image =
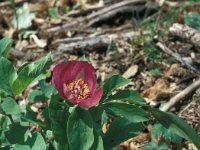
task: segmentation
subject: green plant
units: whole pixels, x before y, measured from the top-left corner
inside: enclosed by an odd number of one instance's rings
[[[12,21],[12,23],[16,29],[20,30],[21,29],[25,29],[31,26],[32,25],[32,21],[35,17],[35,14],[34,13],[30,13],[29,8],[27,3],[24,3],[22,7],[16,10],[15,17]]]
[[[184,23],[190,26],[200,32],[200,15],[198,13],[192,12],[194,13],[191,13],[186,16],[184,21],[186,22]]]
[[[181,143],[182,140],[183,139],[171,130],[170,129],[166,129],[162,124],[158,123],[157,123],[155,124],[154,124],[153,128],[153,132],[154,138],[158,140],[160,137],[160,140],[163,140],[163,142],[168,142]]]
[[[193,142],[196,147],[200,149],[200,145],[199,141],[200,137],[189,125],[175,114],[160,111],[160,109],[152,108],[146,103],[144,99],[137,91],[128,89],[116,92],[117,89],[130,83],[131,81],[118,75],[114,75],[109,78],[99,87],[97,87],[95,70],[89,62],[77,61],[72,61],[57,65],[53,70],[52,81],[53,85],[46,80],[50,75],[48,69],[52,64],[51,53],[40,59],[34,62],[26,63],[18,68],[14,67],[11,61],[7,60],[7,55],[10,49],[12,40],[6,38],[0,41],[0,47],[2,48],[0,52],[0,149],[31,150],[52,150],[56,149],[63,150],[70,149],[75,150],[79,149],[82,150],[111,149],[122,142],[141,133],[146,127],[149,121],[153,122],[152,116],[161,124],[154,127],[157,130],[162,131],[153,133],[158,136],[162,136],[167,140],[175,141],[174,134],[189,141]],[[31,91],[26,103],[21,103],[24,92],[31,83],[38,81],[38,86]],[[34,111],[34,104],[39,102],[47,105],[39,111],[42,117],[38,118],[38,113]],[[105,123],[110,125],[105,134],[102,132],[102,127]],[[163,144],[158,145],[152,144],[149,146],[157,148],[168,148]],[[112,118],[112,122],[109,122],[110,118]]]
[[[156,69],[151,69],[149,72],[151,76],[156,77],[160,77],[161,75],[161,69],[159,68],[154,68]]]
[[[161,7],[156,16],[156,19],[153,18],[145,20],[139,24],[144,32],[145,30],[150,31],[150,35],[149,36],[145,36],[145,35],[140,37],[132,43],[136,44],[140,43],[144,43],[144,51],[147,55],[149,61],[154,63],[156,62],[163,61],[162,53],[157,47],[154,42],[155,38],[156,37],[157,37],[156,39],[162,38],[164,36],[168,34],[168,30],[163,30],[163,28],[166,29],[168,29],[172,24],[180,12],[182,12],[189,4],[186,5],[185,3],[179,8],[173,8],[169,10],[166,12],[167,11],[162,9]]]
[[[170,57],[166,59],[166,62],[170,64],[172,64],[176,62],[176,59],[174,57]]]
[[[163,59],[163,52],[152,42],[145,42],[144,45],[144,50],[146,53],[150,62],[155,62],[164,60]]]
[[[144,149],[145,150],[171,150],[171,149],[167,144],[163,143],[158,144],[154,143],[151,143],[147,145]]]
[[[49,16],[53,19],[58,19],[59,16],[58,9],[57,7],[52,7],[54,8],[49,8],[48,10]]]
[[[118,54],[118,48],[115,41],[113,40],[112,40],[107,49],[107,54],[111,55],[115,55]]]

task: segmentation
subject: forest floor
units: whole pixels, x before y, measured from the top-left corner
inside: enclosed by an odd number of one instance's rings
[[[15,4],[7,0],[0,0],[0,38],[6,36],[13,39],[13,45],[9,58],[17,67],[27,61],[33,61],[45,55],[51,51],[53,56],[53,62],[56,64],[85,57],[96,68],[99,83],[104,81],[113,74],[120,74],[133,81],[126,88],[138,90],[149,104],[155,107],[165,106],[175,99],[177,103],[172,104],[164,110],[176,113],[197,131],[200,132],[200,85],[199,81],[200,61],[200,6],[200,2],[193,0],[172,0],[174,1],[164,0],[138,0],[122,1],[118,0],[90,1],[86,2],[82,0],[54,0],[47,2],[44,0],[15,0]],[[145,145],[155,140],[152,136],[152,126],[149,126],[147,131],[121,144],[117,149],[131,149],[129,150],[143,149]],[[190,143],[186,142],[173,148],[175,149],[195,149]],[[39,104],[38,107],[43,107]]]

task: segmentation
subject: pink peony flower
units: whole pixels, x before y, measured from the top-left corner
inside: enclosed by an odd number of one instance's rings
[[[69,101],[74,104],[89,108],[98,104],[102,96],[103,90],[102,86],[101,88],[97,90],[96,74],[95,70],[93,66],[87,62],[79,61],[69,61],[71,62],[56,65],[53,70],[52,82],[54,86],[58,91],[61,97]]]

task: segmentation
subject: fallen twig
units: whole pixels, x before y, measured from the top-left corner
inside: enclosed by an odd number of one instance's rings
[[[135,11],[140,12],[141,12],[141,10],[145,9],[145,5],[134,7],[130,5],[131,6],[125,6],[115,9],[104,14],[98,16],[90,20],[87,26],[91,26],[98,22],[105,20],[109,18],[111,18],[115,16],[116,14],[123,13],[127,13],[125,12],[130,13],[134,13]]]
[[[200,87],[200,79],[199,79],[193,83],[178,94],[173,97],[159,109],[163,110],[161,111],[168,111],[174,106],[181,100],[192,92],[196,89]]]
[[[198,72],[198,70],[194,67],[192,65],[189,61],[185,61],[188,59],[183,59],[179,54],[174,52],[167,47],[163,44],[159,42],[156,44],[161,50],[162,50],[166,53],[172,56],[183,65],[187,67],[189,69],[193,71]]]
[[[100,16],[110,12],[111,11],[116,10],[122,7],[124,8],[126,6],[145,5],[146,1],[147,0],[130,0],[126,1],[123,1],[112,5],[108,7],[102,9],[96,12],[89,15],[85,18],[84,19],[82,18],[74,21],[68,24],[63,24],[65,25],[55,27],[48,29],[48,32],[57,32],[61,31],[65,29],[71,28],[85,22],[85,23],[89,22],[94,19],[99,17]],[[90,24],[92,24],[91,22]]]
[[[110,43],[112,40],[116,40],[117,38],[121,38],[123,40],[127,41],[142,35],[145,34],[149,34],[149,32],[147,31],[143,32],[135,31],[137,32],[131,31],[133,32],[129,32],[117,34],[107,34],[94,37],[85,37],[87,38],[81,37],[72,39],[72,38],[68,40],[66,38],[65,41],[67,42],[75,40],[74,41],[74,42],[66,44],[60,45],[57,49],[63,52],[71,52],[77,50],[85,50],[90,51],[98,48],[107,47]]]
[[[96,11],[103,8],[104,7],[106,6],[104,5],[95,5],[95,6],[88,8],[83,8],[79,10],[75,10],[68,13],[67,14],[66,16],[71,17],[77,17],[83,15],[81,16],[86,15],[94,11]]]
[[[194,45],[195,46],[199,48],[200,48],[200,33],[194,29],[186,25],[181,25],[183,24],[174,23],[172,27],[170,27],[169,31],[171,35],[172,35],[187,41]]]
[[[135,5],[145,5],[146,1],[147,0],[130,0],[126,1],[123,1],[110,6],[98,11],[97,12],[92,14],[87,17],[89,19],[93,19],[97,17],[106,13],[108,13],[113,10],[126,6]]]
[[[80,30],[82,31],[75,29],[71,29],[71,31],[80,32],[82,32],[90,34],[89,37],[94,37],[99,36],[104,34],[105,36],[105,34],[114,33],[123,32],[123,30],[132,29],[132,25],[128,24],[126,24],[126,25],[115,28],[111,28],[110,30],[110,28],[94,32],[94,30]],[[87,38],[85,37],[74,37],[70,38],[56,39],[55,42],[54,40],[52,44],[67,43],[75,42],[79,41],[84,40]]]

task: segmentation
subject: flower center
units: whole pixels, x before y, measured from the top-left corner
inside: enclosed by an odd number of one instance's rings
[[[75,97],[79,99],[84,100],[87,98],[88,98],[88,97],[90,93],[90,91],[87,84],[81,79],[76,79],[71,82],[72,83],[67,84],[67,85],[69,89]]]

